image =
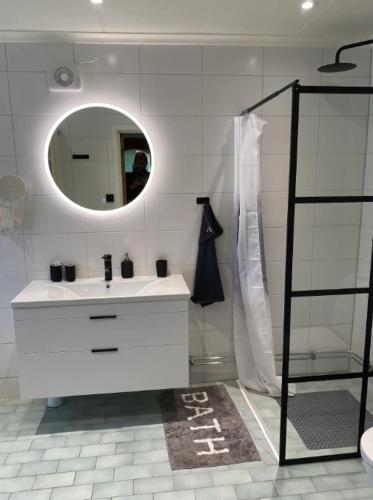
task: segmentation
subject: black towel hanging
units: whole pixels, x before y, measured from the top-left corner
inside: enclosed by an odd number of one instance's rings
[[[198,252],[193,295],[191,299],[194,303],[200,304],[203,307],[217,302],[221,302],[225,300],[217,260],[215,245],[215,239],[223,234],[223,230],[216,218],[208,201],[204,203],[201,225],[199,240]]]

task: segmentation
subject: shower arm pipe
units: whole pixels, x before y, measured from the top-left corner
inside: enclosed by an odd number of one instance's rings
[[[335,63],[339,63],[340,61],[340,55],[342,51],[348,50],[354,48],[371,44],[373,44],[373,39],[363,41],[349,44],[347,44],[339,48],[336,53],[335,58]]]
[[[241,116],[243,116],[253,111],[264,104],[283,93],[285,91],[293,87],[299,83],[299,79],[297,79],[278,90],[260,101],[252,106],[246,109],[241,112]]]

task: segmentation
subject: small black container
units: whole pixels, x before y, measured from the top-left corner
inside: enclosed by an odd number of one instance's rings
[[[156,265],[157,277],[166,277],[167,275],[167,260],[163,259],[161,259],[156,261]]]
[[[65,275],[65,280],[69,282],[74,282],[76,279],[76,266],[72,264],[66,264],[64,265]]]
[[[121,263],[121,274],[122,278],[132,278],[134,275],[133,267],[133,263],[130,259],[127,253],[125,254],[125,258]]]
[[[52,282],[61,282],[62,280],[62,265],[59,263],[55,263],[50,265],[50,278]]]

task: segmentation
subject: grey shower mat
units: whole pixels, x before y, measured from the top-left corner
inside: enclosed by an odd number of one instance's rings
[[[293,397],[289,397],[288,402],[288,417],[298,433],[307,448],[311,450],[330,449],[348,447],[356,447],[358,442],[358,435],[360,404],[358,400],[347,390],[337,390],[333,391],[325,391],[297,394]],[[373,427],[373,416],[368,412],[366,412],[366,428]],[[281,404],[280,398],[276,401]]]
[[[169,460],[172,469],[186,469],[235,464],[260,460],[260,456],[250,435],[232,400],[223,385],[212,385],[212,386],[170,390],[164,391],[160,397],[160,403],[164,424]]]

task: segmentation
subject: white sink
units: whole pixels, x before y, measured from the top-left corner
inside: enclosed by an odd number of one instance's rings
[[[40,280],[32,281],[11,303],[13,308],[34,307],[50,305],[71,305],[83,303],[91,303],[120,302],[149,300],[189,298],[190,294],[189,290],[182,275],[171,275],[165,278],[159,278],[155,276],[140,276],[129,279],[114,277],[108,289],[102,278],[81,279],[72,283],[64,282],[54,283],[47,280]]]

